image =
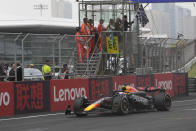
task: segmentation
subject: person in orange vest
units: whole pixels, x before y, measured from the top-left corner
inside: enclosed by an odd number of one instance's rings
[[[88,22],[88,26],[90,30],[90,35],[93,35],[90,41],[90,53],[93,53],[95,45],[95,35],[96,29],[93,24],[94,23],[93,19],[89,19]]]
[[[101,50],[102,50],[104,46],[104,41],[103,43],[104,38],[103,40],[104,37],[102,37],[101,32],[106,30],[107,29],[103,26],[104,20],[102,19],[100,19],[98,26],[99,40],[99,52],[101,52]]]
[[[88,18],[84,18],[83,20],[83,24],[81,25],[81,29],[82,35],[86,35],[90,35],[90,30],[87,24],[88,24]],[[88,43],[85,43],[84,47],[85,51],[86,52],[87,52],[87,47],[88,49],[88,56],[90,51],[90,50],[89,46],[90,47],[89,43],[91,43],[87,41],[89,41],[90,36],[89,38],[89,36],[85,37],[83,37],[85,41],[86,42],[88,42]],[[86,53],[85,54],[85,58],[87,58],[87,53]]]
[[[85,41],[83,36],[82,38],[83,33],[82,35],[81,28],[79,27],[77,27],[76,30],[77,31],[75,35],[75,39],[77,43],[78,53],[78,58],[81,63],[83,62],[83,53],[85,49],[84,50],[84,45]]]

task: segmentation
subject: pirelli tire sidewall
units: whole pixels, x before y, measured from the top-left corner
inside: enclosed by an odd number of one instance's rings
[[[118,96],[114,96],[113,99],[112,112],[116,114],[120,114],[121,115],[129,113],[129,102],[126,96],[120,95],[116,95]]]
[[[171,100],[172,102],[170,95],[164,92],[160,92],[160,93],[154,96],[154,102],[155,108],[159,111],[169,111],[171,107],[172,103]]]
[[[75,115],[80,116],[86,116],[87,114],[86,112],[84,115],[83,111],[85,107],[87,107],[88,100],[86,98],[82,97],[78,97],[74,102],[74,107],[73,112],[74,110]]]

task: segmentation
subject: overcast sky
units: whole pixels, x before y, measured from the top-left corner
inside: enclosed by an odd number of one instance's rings
[[[48,7],[52,6],[50,4],[50,0],[0,0],[0,13],[1,19],[3,18],[2,16],[6,17],[10,16],[12,17],[16,16],[31,17],[38,17],[42,16],[39,14],[41,14],[39,10],[35,10],[34,7],[35,4],[40,4],[40,3],[49,5],[48,6]],[[192,13],[192,15],[196,16],[196,7],[193,6],[193,3],[176,3],[176,4],[185,8],[191,9]],[[48,8],[49,9],[43,11],[43,16],[41,17],[50,17],[50,8]],[[64,0],[67,1],[76,1],[74,0]]]

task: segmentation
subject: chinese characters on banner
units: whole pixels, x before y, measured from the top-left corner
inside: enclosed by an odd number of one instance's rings
[[[15,99],[15,113],[18,114],[28,113],[35,112],[49,111],[50,109],[50,104],[49,97],[50,99],[49,81],[43,81],[39,82],[16,82],[14,85]]]

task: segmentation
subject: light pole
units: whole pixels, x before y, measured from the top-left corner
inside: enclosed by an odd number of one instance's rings
[[[34,5],[34,7],[35,10],[40,10],[40,13],[42,17],[42,13],[44,9],[45,10],[48,9],[48,5],[41,4],[38,4]]]

